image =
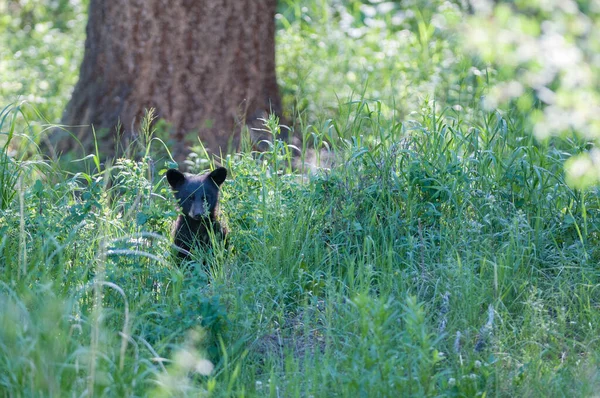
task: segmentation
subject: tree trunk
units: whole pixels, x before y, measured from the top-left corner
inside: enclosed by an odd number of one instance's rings
[[[84,58],[80,70],[80,77],[63,117],[63,123],[83,144],[85,150],[91,150],[93,143],[90,124],[97,130],[106,129],[108,135],[97,141],[106,155],[114,154],[117,143],[116,137],[122,135],[126,140],[134,137],[146,109],[155,107],[157,116],[170,124],[170,140],[178,159],[185,156],[190,145],[197,144],[199,138],[208,149],[215,153],[239,146],[242,126],[272,111],[279,114],[280,101],[275,72],[274,17],[277,0],[90,0]],[[74,139],[65,139],[65,133],[51,139],[59,152],[67,151],[77,146]],[[118,135],[116,127],[119,122],[122,127]]]

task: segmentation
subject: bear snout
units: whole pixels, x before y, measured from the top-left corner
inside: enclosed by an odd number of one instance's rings
[[[206,210],[204,203],[200,202],[201,203],[195,202],[192,205],[188,214],[192,219],[196,220],[200,220],[208,215],[208,213]]]

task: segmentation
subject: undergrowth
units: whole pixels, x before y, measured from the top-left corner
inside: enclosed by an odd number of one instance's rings
[[[302,140],[297,146],[275,139],[262,154],[245,151],[214,161],[199,146],[186,162],[186,169],[200,173],[219,164],[228,168],[229,177],[222,187],[221,216],[230,231],[227,243],[217,242],[182,266],[174,259],[169,230],[178,210],[163,175],[171,164],[162,129],[149,112],[132,147],[119,149],[124,157],[105,161],[95,152],[71,164],[48,161],[38,148],[48,130],[58,121],[76,77],[83,42],[86,1],[0,2],[0,103],[13,103],[0,111],[0,396],[6,396],[390,396],[593,396],[600,388],[598,366],[600,198],[598,188],[574,189],[565,183],[564,162],[591,146],[574,135],[537,141],[531,130],[542,105],[528,93],[504,110],[483,110],[482,100],[499,72],[462,53],[453,25],[472,12],[462,1],[280,0],[276,20],[278,77],[289,125]],[[271,116],[263,127],[275,137],[286,128]]]
[[[7,396],[94,394],[123,396],[138,395],[360,396],[505,395],[588,395],[598,387],[597,299],[600,201],[597,190],[575,191],[564,183],[563,160],[584,148],[577,140],[562,139],[540,144],[523,131],[518,119],[496,112],[481,114],[478,123],[464,120],[458,112],[426,106],[416,119],[400,123],[381,116],[376,103],[347,104],[348,110],[359,123],[341,129],[341,120],[330,121],[338,136],[322,138],[331,144],[317,148],[333,160],[332,166],[301,175],[287,143],[276,141],[268,152],[231,155],[221,161],[232,177],[222,186],[222,216],[231,231],[227,245],[217,242],[184,268],[172,256],[169,228],[177,210],[163,176],[170,163],[152,158],[153,146],[160,144],[146,130],[146,156],[138,160],[120,159],[104,164],[90,155],[86,172],[70,174],[55,163],[17,159],[5,150],[15,135],[12,119],[24,117],[16,108],[5,108],[0,129],[7,143],[2,154],[1,269],[0,389]],[[265,120],[266,129],[277,129],[276,118]],[[363,136],[365,130],[378,131],[378,135]]]

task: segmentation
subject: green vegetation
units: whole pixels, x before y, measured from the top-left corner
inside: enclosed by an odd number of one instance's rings
[[[177,211],[163,174],[170,164],[156,154],[165,152],[148,122],[132,153],[146,154],[139,159],[118,159],[104,164],[94,153],[79,162],[78,174],[40,158],[36,146],[47,127],[44,118],[57,122],[76,76],[76,67],[55,75],[43,66],[49,50],[75,61],[82,39],[85,7],[76,1],[44,2],[66,7],[58,15],[45,8],[31,8],[30,30],[41,20],[55,35],[24,36],[24,45],[12,37],[24,28],[29,1],[0,4],[0,50],[29,44],[39,51],[17,66],[4,62],[11,54],[0,52],[0,100],[6,103],[0,119],[0,396],[315,396],[591,396],[600,388],[600,344],[597,334],[600,318],[600,196],[597,188],[576,189],[565,183],[564,162],[590,148],[575,129],[541,141],[533,133],[536,120],[548,108],[531,94],[529,108],[516,100],[499,109],[487,109],[480,101],[496,82],[497,68],[465,53],[454,26],[468,13],[452,3],[436,1],[388,3],[308,0],[301,2],[281,1],[278,19],[278,74],[293,126],[316,151],[304,151],[301,160],[322,161],[328,168],[296,168],[295,148],[277,140],[268,152],[232,154],[222,161],[232,174],[222,187],[222,213],[231,232],[228,245],[218,244],[182,269],[171,256],[169,229]],[[188,166],[198,172],[211,166],[199,150]],[[276,136],[279,122],[272,116],[264,126]],[[33,85],[44,79],[53,90],[46,92]],[[76,37],[53,45],[58,33]]]

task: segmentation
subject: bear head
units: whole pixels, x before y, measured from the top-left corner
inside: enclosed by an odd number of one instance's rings
[[[219,167],[213,171],[202,175],[185,174],[175,169],[169,169],[166,174],[167,179],[181,208],[183,215],[197,221],[204,219],[214,219],[218,205],[219,193],[219,188],[225,180],[227,175],[227,169],[223,167]]]

